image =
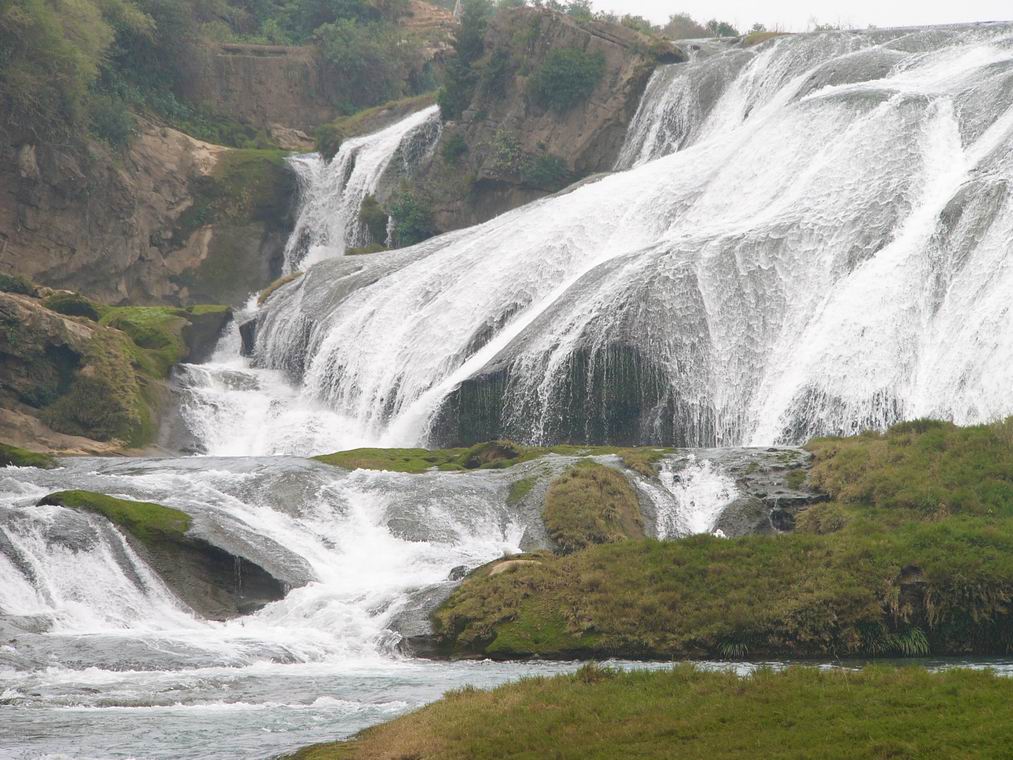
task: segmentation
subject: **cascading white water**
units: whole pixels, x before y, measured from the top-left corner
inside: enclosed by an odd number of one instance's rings
[[[38,752],[75,746],[77,757],[267,757],[313,740],[346,733],[439,695],[443,689],[470,681],[494,684],[523,672],[556,672],[566,665],[540,667],[494,666],[446,667],[397,657],[392,622],[412,612],[416,592],[447,588],[451,569],[473,567],[510,552],[546,544],[537,512],[507,507],[510,474],[489,472],[473,478],[447,472],[422,475],[342,470],[306,460],[278,458],[70,460],[53,472],[9,467],[0,473],[0,693],[5,716],[0,755],[13,748],[7,739],[20,737]],[[225,622],[208,621],[191,612],[132,550],[119,531],[102,518],[61,507],[34,505],[44,494],[73,487],[166,504],[186,511],[205,533],[240,542],[248,559],[282,572],[296,586],[281,599],[248,616]],[[262,735],[251,712],[275,710],[276,735]],[[62,731],[33,734],[34,726],[48,726],[53,708],[62,710]],[[137,720],[152,724],[147,733],[134,734]]]
[[[437,107],[433,106],[418,112],[376,133],[345,140],[332,160],[326,163],[319,154],[300,155],[290,161],[298,176],[302,201],[296,223],[285,250],[285,272],[291,272],[329,257],[342,255],[347,248],[363,245],[367,241],[365,227],[359,218],[360,207],[366,196],[376,191],[381,176],[398,156],[406,164],[420,159],[418,153],[434,145],[439,133],[440,124],[437,114]],[[406,165],[403,170],[408,173],[410,166]]]
[[[1006,189],[1013,176],[1013,29],[1005,24],[972,27],[788,36],[751,49],[730,48],[660,71],[649,90],[619,164],[636,167],[499,217],[483,225],[363,262],[326,261],[274,298],[259,323],[258,362],[302,382],[302,398],[324,404],[351,422],[354,437],[400,445],[504,436],[533,441],[572,440],[672,441],[684,445],[797,442],[817,434],[884,426],[902,417],[937,416],[971,424],[1013,412],[1013,314],[1008,305],[1013,279],[1008,241],[1013,234],[1013,205]]]

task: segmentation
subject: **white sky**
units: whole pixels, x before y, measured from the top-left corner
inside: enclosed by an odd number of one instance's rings
[[[712,18],[729,21],[741,29],[746,30],[755,22],[762,22],[769,28],[778,27],[786,31],[802,31],[811,26],[813,21],[863,28],[871,24],[881,27],[998,20],[1013,20],[1013,6],[1006,0],[926,0],[922,2],[887,0],[765,0],[756,3],[744,0],[594,0],[595,9],[642,15],[656,22],[665,21],[671,13],[684,12],[702,22]]]

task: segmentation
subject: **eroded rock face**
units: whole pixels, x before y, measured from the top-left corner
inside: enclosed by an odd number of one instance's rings
[[[412,181],[417,191],[431,199],[437,226],[443,231],[474,225],[557,190],[577,179],[612,169],[649,77],[658,63],[687,60],[683,52],[673,47],[652,50],[650,40],[625,27],[596,23],[579,23],[562,14],[531,8],[499,12],[490,24],[485,43],[486,56],[503,63],[496,87],[480,83],[470,104],[457,121],[446,124],[439,145],[425,165],[414,171]],[[530,77],[554,50],[574,49],[601,56],[604,63],[602,76],[588,100],[562,112],[537,105],[527,92]],[[394,161],[377,195],[383,200],[400,189],[403,167]],[[467,149],[449,161],[443,149],[452,139]]]
[[[108,303],[148,303],[241,302],[251,292],[268,285],[280,271],[283,251],[291,222],[284,210],[270,221],[252,216],[228,219],[228,223],[199,224],[196,189],[231,149],[205,143],[174,130],[140,121],[138,134],[123,155],[95,142],[78,149],[23,143],[0,145],[0,269],[24,275],[44,285],[75,290]],[[295,177],[287,191],[295,202]]]

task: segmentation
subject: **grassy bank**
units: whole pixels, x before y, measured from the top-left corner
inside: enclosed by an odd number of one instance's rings
[[[705,535],[671,542],[635,541],[589,546],[566,556],[544,556],[538,564],[516,564],[503,573],[475,572],[433,616],[438,637],[447,654],[481,653],[489,656],[700,657],[897,655],[959,653],[1008,653],[1013,648],[1013,450],[1009,422],[966,429],[932,421],[901,425],[886,434],[817,441],[810,445],[817,458],[812,477],[833,499],[800,512],[794,534],[720,539]]]
[[[746,678],[681,666],[669,671],[620,673],[589,666],[573,675],[530,679],[489,691],[463,689],[413,713],[366,730],[350,741],[309,747],[293,756],[298,760],[380,759],[565,758],[829,758],[1004,757],[1013,739],[1013,728],[1008,720],[1013,681],[984,672],[954,670],[933,674],[919,668],[867,668],[860,672],[826,671],[798,667],[780,672],[762,670]]]
[[[508,441],[494,441],[465,448],[429,449],[362,448],[314,457],[319,461],[347,469],[361,469],[382,470],[417,474],[432,470],[445,471],[457,471],[477,469],[500,469],[536,459],[549,454],[581,457],[600,456],[613,454],[619,456],[626,466],[646,476],[655,475],[654,464],[663,457],[667,450],[649,447],[629,448],[601,446],[560,445],[549,447],[524,446]]]

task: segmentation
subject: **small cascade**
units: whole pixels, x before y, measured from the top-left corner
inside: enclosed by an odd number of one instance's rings
[[[671,509],[658,515],[659,537],[666,538],[689,534],[708,533],[712,531],[724,508],[738,496],[735,480],[709,459],[698,460],[695,454],[690,454],[681,468],[676,470],[671,460],[663,460],[659,476],[662,485],[674,498]]]
[[[286,247],[284,268],[286,273],[307,267],[326,258],[342,255],[346,249],[366,244],[368,234],[359,217],[360,208],[366,196],[376,191],[381,178],[393,162],[396,176],[406,176],[436,142],[440,126],[437,107],[433,106],[418,112],[376,133],[345,140],[332,160],[326,163],[318,153],[294,157],[290,162],[299,179],[301,201],[296,223]]]

